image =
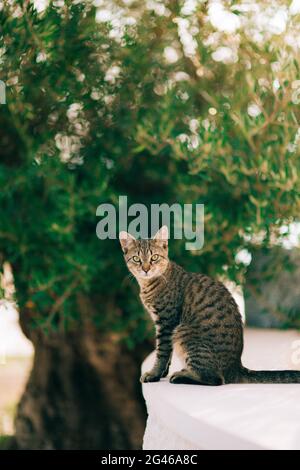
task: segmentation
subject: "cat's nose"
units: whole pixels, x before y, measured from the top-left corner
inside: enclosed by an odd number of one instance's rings
[[[150,264],[144,264],[143,263],[142,268],[145,273],[149,273],[148,272],[150,269]]]

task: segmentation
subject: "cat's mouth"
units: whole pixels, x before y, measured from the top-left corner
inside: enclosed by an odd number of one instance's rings
[[[150,271],[146,272],[142,271],[140,274],[140,275],[142,278],[146,278],[151,279],[149,278],[153,277],[153,273],[148,272]]]

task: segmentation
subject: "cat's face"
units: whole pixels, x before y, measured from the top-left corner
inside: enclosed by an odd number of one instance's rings
[[[157,233],[153,239],[137,240],[126,232],[121,232],[119,236],[126,263],[129,270],[137,279],[139,281],[150,279],[162,275],[165,271],[169,263],[168,254],[168,230],[166,226],[163,226]]]

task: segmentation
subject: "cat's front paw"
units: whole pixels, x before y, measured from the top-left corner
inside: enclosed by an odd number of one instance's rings
[[[140,380],[142,383],[151,382],[156,382],[160,380],[161,376],[156,374],[156,373],[150,371],[145,373],[141,376]]]

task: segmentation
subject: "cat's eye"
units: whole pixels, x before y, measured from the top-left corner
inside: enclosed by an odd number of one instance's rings
[[[159,255],[158,254],[154,254],[151,258],[151,261],[155,261],[154,262],[158,260],[159,259]]]
[[[137,256],[133,256],[133,258],[132,258],[135,263],[139,263],[140,262],[140,258]]]

